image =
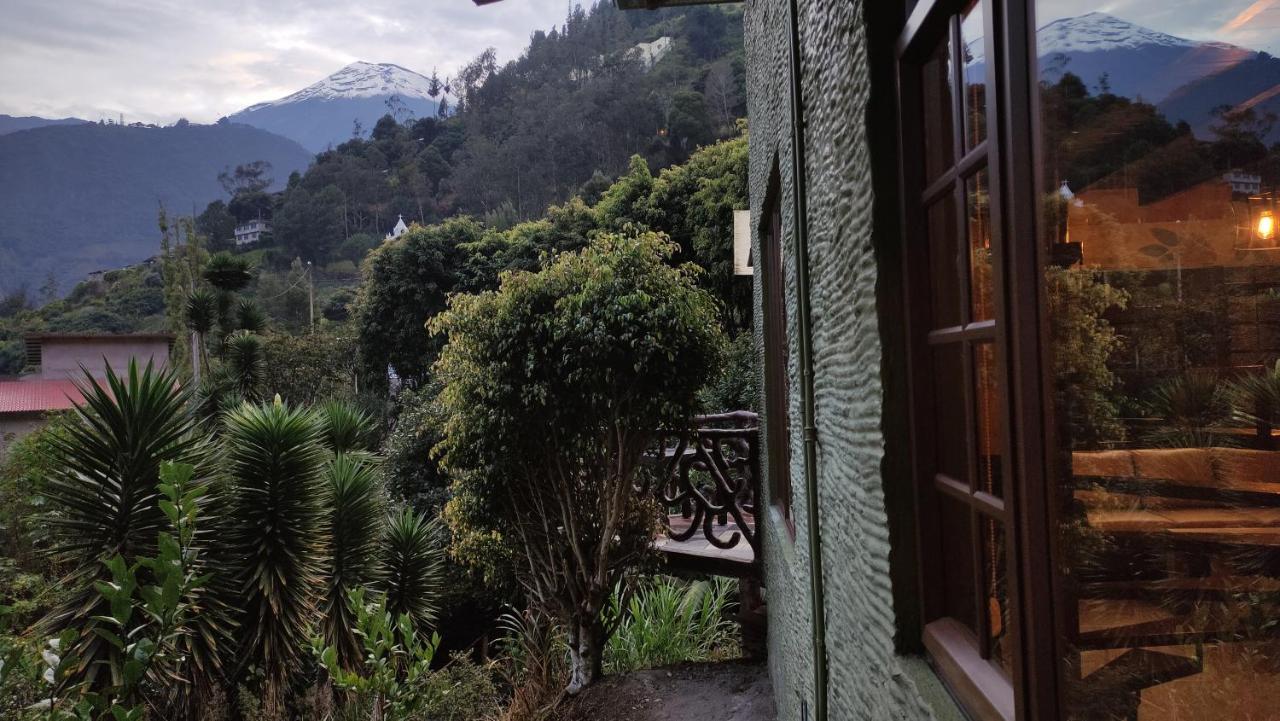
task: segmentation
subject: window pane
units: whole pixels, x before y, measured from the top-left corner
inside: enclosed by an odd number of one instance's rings
[[[964,65],[963,70],[964,134],[966,152],[986,138],[985,78],[984,21],[984,2],[977,0],[962,16],[960,25],[961,51]]]
[[[982,527],[983,595],[986,605],[983,611],[987,616],[991,659],[1007,672],[1013,673],[1013,651],[1010,634],[1010,613],[1006,557],[1005,534],[1002,524],[989,518],[981,518]]]
[[[966,484],[968,479],[967,428],[969,419],[963,411],[965,407],[964,392],[963,343],[951,343],[933,347],[933,376],[934,384],[933,433],[932,440],[936,447],[936,472]]]
[[[960,314],[962,298],[960,284],[962,261],[962,248],[957,236],[956,204],[952,193],[947,193],[927,209],[928,250],[929,248],[933,317],[932,322],[934,329],[959,325],[963,321]]]
[[[971,320],[984,320],[993,318],[991,236],[990,213],[990,201],[987,170],[985,168],[966,181],[965,189],[968,242],[970,250],[969,268],[971,300]]]
[[[954,164],[954,141],[951,50],[949,34],[945,34],[921,69],[922,109],[924,133],[923,142],[925,161],[926,180],[931,181]]]
[[[1001,452],[1002,444],[1000,400],[994,344],[982,343],[974,346],[975,418],[976,457],[978,477],[974,485],[976,490],[1003,497]]]
[[[1043,293],[1048,309],[1056,473],[1059,588],[1064,589],[1064,673],[1069,717],[1240,720],[1273,717],[1280,704],[1280,481],[1280,250],[1275,231],[1280,163],[1277,81],[1280,71],[1280,7],[1273,3],[1127,3],[1121,17],[1099,13],[1105,4],[1037,0],[1041,147],[1045,148],[1041,179]]]
[[[939,551],[943,569],[944,614],[961,622],[977,635],[978,626],[975,608],[975,586],[976,574],[973,559],[973,545],[971,512],[967,505],[949,496],[938,495],[941,547]]]

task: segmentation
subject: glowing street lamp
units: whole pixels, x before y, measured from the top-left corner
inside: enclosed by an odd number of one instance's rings
[[[1260,213],[1255,230],[1255,235],[1258,240],[1274,242],[1276,234],[1275,219],[1273,211],[1269,210],[1265,210]]]

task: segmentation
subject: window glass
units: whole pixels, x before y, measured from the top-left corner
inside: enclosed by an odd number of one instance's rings
[[[954,145],[951,45],[948,34],[944,34],[921,69],[922,110],[925,117],[931,120],[924,125],[923,144],[924,148],[926,180],[930,182],[954,164]]]
[[[1224,0],[1115,3],[1037,0],[1042,253],[1052,398],[1054,513],[1065,654],[1060,658],[1068,718],[1213,719],[1220,721],[1273,718],[1280,705],[1280,380],[1280,250],[1275,227],[1280,164],[1280,3]]]
[[[971,321],[993,319],[991,234],[990,215],[990,203],[987,172],[984,168],[965,182],[965,195],[969,252],[969,280],[971,300]]]
[[[927,209],[928,252],[931,276],[933,318],[931,327],[940,328],[960,325],[962,321],[961,310],[962,295],[960,285],[963,247],[957,236],[956,202],[952,193],[947,193]]]
[[[985,53],[983,45],[984,27],[984,2],[978,0],[970,5],[960,19],[961,54],[963,66],[964,139],[966,152],[986,138]]]

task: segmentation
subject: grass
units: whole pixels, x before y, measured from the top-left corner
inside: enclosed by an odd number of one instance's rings
[[[621,673],[683,662],[706,661],[736,656],[739,652],[735,625],[727,616],[736,588],[734,581],[720,578],[691,582],[660,576],[643,582],[627,599],[624,613],[621,587],[614,591],[606,617],[607,621],[621,618],[605,650],[606,673]]]

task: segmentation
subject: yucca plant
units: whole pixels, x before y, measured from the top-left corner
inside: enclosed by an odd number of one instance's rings
[[[267,326],[267,317],[257,304],[247,299],[241,299],[237,305],[235,311],[236,324],[239,329],[253,333],[261,333],[265,331]]]
[[[1257,441],[1262,449],[1271,450],[1274,446],[1272,431],[1280,417],[1280,360],[1270,368],[1264,368],[1262,373],[1248,375],[1238,379],[1231,384],[1228,394],[1237,420],[1253,424],[1257,432]]]
[[[184,318],[187,328],[192,334],[192,369],[194,382],[199,385],[201,374],[201,367],[207,365],[206,338],[217,324],[219,317],[217,295],[206,289],[196,289],[188,295],[184,311]]]
[[[388,521],[384,546],[382,587],[385,592],[388,610],[395,616],[407,614],[419,630],[435,622],[437,611],[436,601],[439,595],[443,560],[436,524],[406,506],[393,513]]]
[[[62,583],[68,595],[41,623],[48,632],[72,627],[81,632],[74,654],[79,661],[78,676],[93,686],[110,646],[94,631],[105,611],[93,583],[109,579],[103,562],[117,556],[129,562],[156,555],[158,534],[167,528],[167,519],[161,509],[158,488],[161,465],[168,460],[203,467],[206,448],[195,431],[195,423],[187,409],[188,392],[178,386],[174,373],[131,362],[123,378],[108,366],[102,382],[87,374],[78,385],[85,401],[73,412],[75,419],[52,442],[59,470],[43,490],[51,510],[46,519],[53,543],[53,559],[71,570]]]
[[[230,293],[241,290],[253,280],[253,267],[245,258],[233,255],[229,252],[223,251],[212,255],[208,260],[203,271],[203,275],[206,281],[215,288]]]
[[[328,550],[326,540],[326,491],[322,476],[326,456],[315,416],[305,409],[294,409],[277,401],[273,404],[244,405],[226,414],[224,436],[229,513],[225,531],[239,591],[241,668],[256,667],[264,674],[266,698],[277,701],[305,654],[319,618],[319,604],[324,592]]]
[[[245,401],[252,403],[260,401],[264,382],[265,364],[264,352],[260,338],[245,331],[239,331],[228,336],[224,343],[225,367],[239,396]]]
[[[373,451],[376,440],[376,427],[373,420],[368,414],[349,403],[339,400],[331,400],[322,404],[318,410],[325,444],[335,453],[349,453],[359,451]]]
[[[1217,375],[1211,372],[1191,371],[1161,383],[1153,389],[1147,403],[1148,414],[1160,424],[1145,434],[1144,441],[1159,447],[1207,447],[1217,445],[1234,445],[1234,439],[1216,430],[1231,416],[1230,396]]]
[[[361,643],[354,633],[356,621],[348,600],[350,592],[377,583],[380,569],[378,561],[386,515],[386,506],[377,466],[367,457],[361,455],[337,454],[325,467],[325,481],[327,485],[329,540],[331,550],[325,595],[321,603],[322,635],[326,646],[334,648],[341,668],[351,669],[360,661]]]

